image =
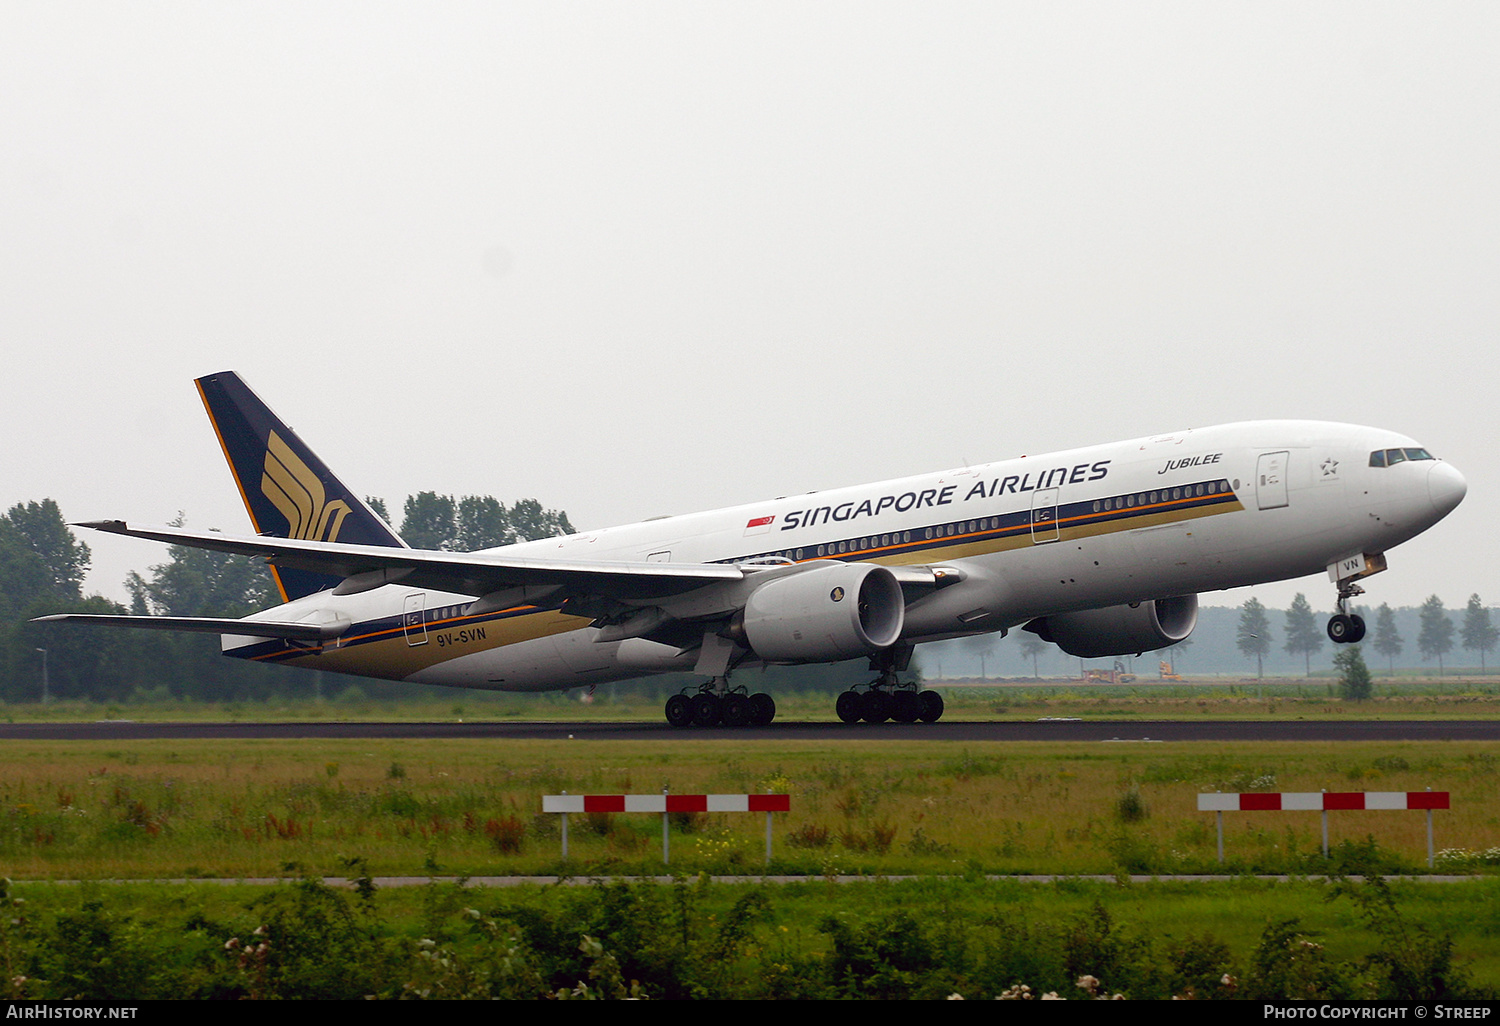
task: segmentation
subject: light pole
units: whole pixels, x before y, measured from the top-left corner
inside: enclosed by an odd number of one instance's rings
[[[42,704],[46,705],[49,701],[48,660],[48,650],[41,648],[34,649],[42,655]]]

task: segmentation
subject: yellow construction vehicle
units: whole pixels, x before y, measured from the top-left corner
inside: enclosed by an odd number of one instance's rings
[[[1135,682],[1138,678],[1135,674],[1127,672],[1121,660],[1116,659],[1112,670],[1094,669],[1084,669],[1082,679],[1082,683],[1105,684],[1122,684]]]

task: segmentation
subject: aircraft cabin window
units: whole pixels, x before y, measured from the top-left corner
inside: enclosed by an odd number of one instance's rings
[[[1404,452],[1408,460],[1433,460],[1434,458],[1423,448],[1405,448]]]
[[[1392,466],[1400,462],[1405,461],[1406,457],[1403,449],[1386,449],[1387,465]]]
[[[1370,454],[1369,463],[1370,467],[1386,467],[1386,458],[1384,450],[1375,450]]]

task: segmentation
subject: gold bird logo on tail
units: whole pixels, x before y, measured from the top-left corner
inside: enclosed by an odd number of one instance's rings
[[[315,474],[274,431],[269,435],[261,488],[264,495],[288,519],[289,537],[302,540],[335,541],[343,521],[352,510],[342,499],[327,503],[323,486]]]

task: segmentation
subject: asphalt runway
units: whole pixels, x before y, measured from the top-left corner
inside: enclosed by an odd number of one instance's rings
[[[1500,740],[1500,720],[1342,721],[1220,721],[1208,720],[1111,722],[1054,720],[1050,721],[950,721],[915,725],[788,722],[757,729],[675,729],[662,722],[365,722],[212,722],[142,723],[127,721],[0,724],[0,740],[80,741],[280,739],[548,739],[658,741],[724,740],[791,741],[887,741],[916,740],[976,743],[988,741],[1033,742],[1299,741],[1303,742]]]

